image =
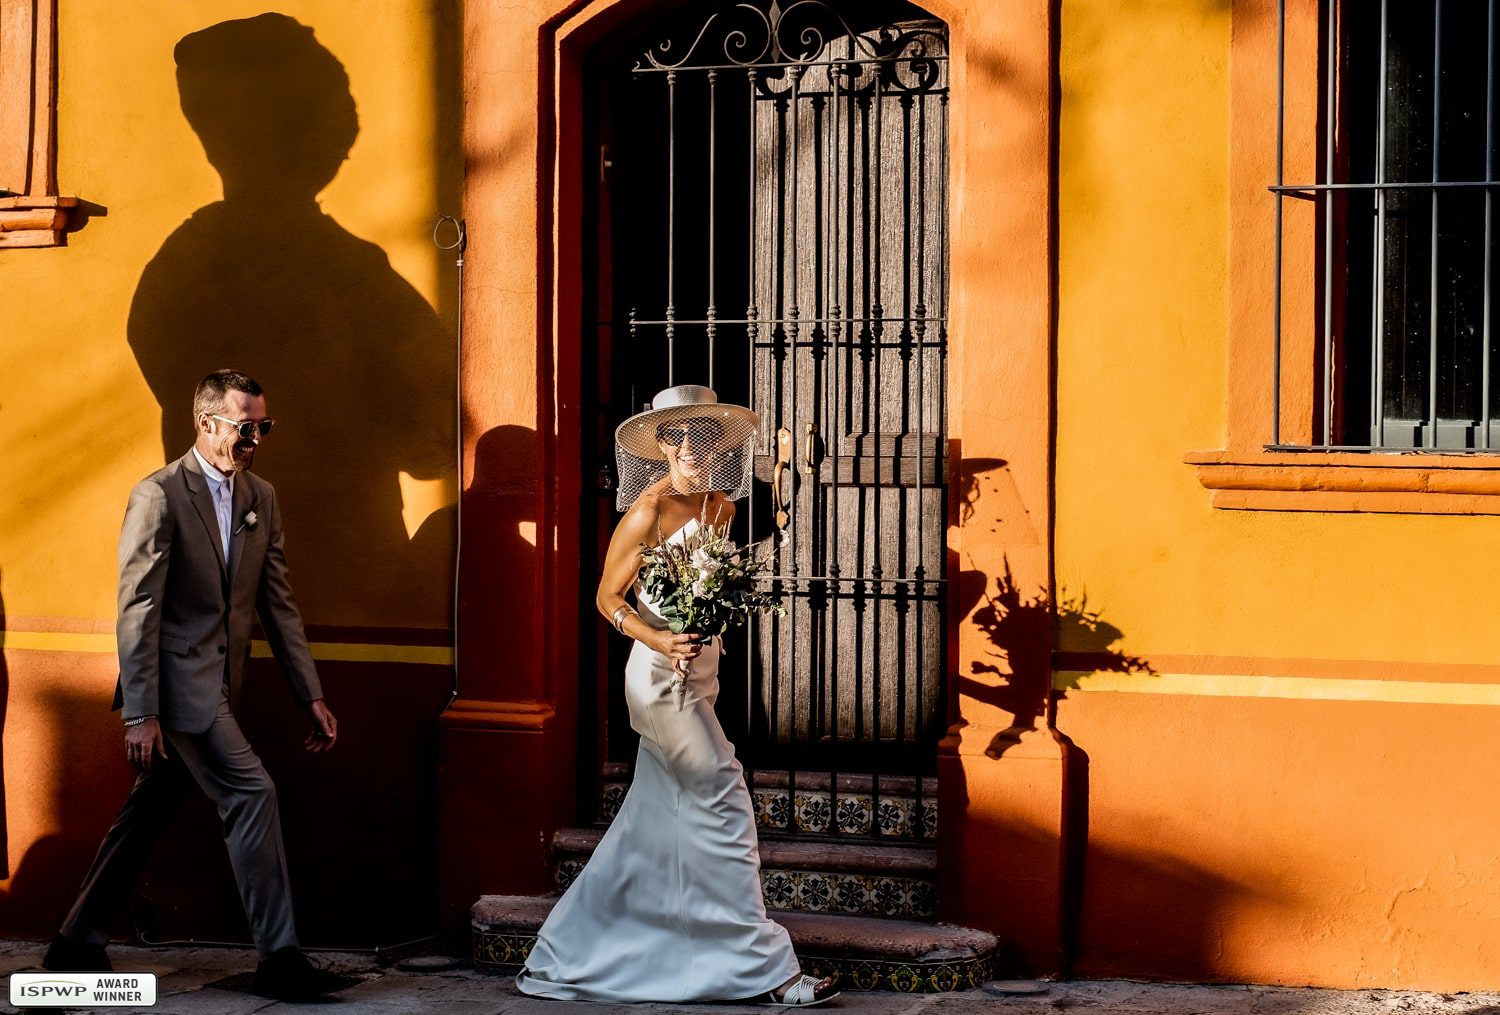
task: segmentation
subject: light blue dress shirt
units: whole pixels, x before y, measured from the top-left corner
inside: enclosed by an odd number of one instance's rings
[[[191,449],[200,464],[203,473],[209,484],[221,537],[221,543],[226,564],[230,559],[230,545],[232,533],[232,508],[234,475],[226,475],[209,463],[195,446]]]

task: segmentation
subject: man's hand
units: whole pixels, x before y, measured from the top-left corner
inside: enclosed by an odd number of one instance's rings
[[[142,722],[126,728],[125,735],[127,758],[136,770],[143,773],[150,771],[154,757],[159,755],[163,760],[167,757],[163,735],[159,722],[156,718],[148,718]]]
[[[307,707],[312,725],[312,729],[304,743],[306,750],[316,753],[330,750],[337,740],[337,721],[322,699],[312,701]]]

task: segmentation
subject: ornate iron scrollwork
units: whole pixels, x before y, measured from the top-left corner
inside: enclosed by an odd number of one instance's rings
[[[745,1],[710,15],[679,58],[675,41],[667,38],[648,49],[634,66],[636,72],[758,68],[757,87],[767,96],[785,92],[795,80],[803,90],[816,86],[809,78],[818,71],[831,89],[837,77],[840,92],[856,95],[874,88],[877,80],[887,92],[932,92],[946,89],[947,33],[938,22],[906,22],[861,32],[853,28],[838,10],[824,0],[798,0],[783,9],[778,0],[772,0],[765,9]]]

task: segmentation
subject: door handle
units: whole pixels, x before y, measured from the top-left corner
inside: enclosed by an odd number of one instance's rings
[[[816,429],[813,423],[807,423],[806,430],[803,472],[808,475],[813,475],[815,470],[815,462],[814,458]]]
[[[772,484],[773,502],[776,526],[784,533],[789,521],[788,505],[783,498],[783,475],[791,463],[792,449],[792,434],[790,428],[782,427],[777,431],[777,458],[773,472]]]

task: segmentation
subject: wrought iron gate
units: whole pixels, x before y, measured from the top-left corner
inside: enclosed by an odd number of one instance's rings
[[[661,24],[603,101],[614,129],[600,164],[609,166],[612,292],[617,324],[603,327],[612,342],[617,415],[637,408],[665,383],[708,382],[726,400],[747,400],[762,416],[756,493],[741,511],[744,538],[770,537],[776,548],[773,587],[788,609],[784,617],[759,620],[723,662],[720,711],[748,769],[774,769],[793,795],[813,772],[837,814],[841,787],[860,789],[879,808],[882,778],[909,787],[917,816],[943,725],[946,433],[948,60],[946,28],[908,3],[720,3]],[[921,834],[916,818],[886,832]]]

